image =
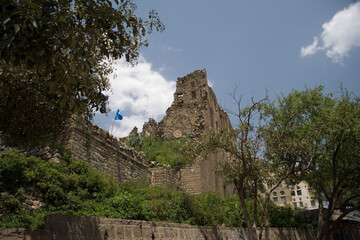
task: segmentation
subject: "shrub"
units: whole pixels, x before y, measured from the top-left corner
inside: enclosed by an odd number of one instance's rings
[[[182,167],[186,165],[186,161],[182,153],[182,148],[186,142],[191,139],[187,137],[183,137],[181,138],[170,141],[166,141],[158,140],[154,138],[145,138],[140,147],[140,145],[136,147],[136,150],[145,152],[146,155],[149,160],[164,164],[169,165],[173,168],[178,168]]]
[[[37,228],[44,226],[43,217],[48,214],[59,213],[77,215],[155,221],[162,221],[203,225],[220,225],[225,224],[229,227],[244,227],[245,223],[240,203],[237,197],[225,198],[214,192],[210,192],[193,196],[189,195],[183,191],[167,188],[162,186],[148,187],[148,183],[146,178],[140,181],[130,181],[121,183],[119,187],[113,182],[94,170],[90,165],[83,161],[75,161],[70,158],[66,164],[56,164],[50,161],[46,161],[33,157],[25,157],[17,151],[8,151],[0,154],[0,184],[1,200],[5,210],[0,221],[0,228],[18,227]],[[294,217],[294,211],[289,208],[281,208],[271,203],[269,209],[270,223],[271,227],[293,227],[306,225]],[[30,190],[41,193],[42,201],[47,204],[44,208],[33,210],[25,209],[22,203],[25,195],[31,194]],[[253,213],[252,208],[253,204],[252,200],[246,200],[251,218]],[[259,211],[256,217],[260,218]]]
[[[194,196],[193,202],[194,220],[193,224],[200,225],[221,225],[226,222],[226,216],[224,206],[224,199],[218,194],[214,192],[210,192]]]

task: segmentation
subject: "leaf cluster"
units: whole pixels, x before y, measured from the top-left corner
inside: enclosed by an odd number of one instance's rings
[[[164,27],[156,11],[150,11],[148,21],[138,17],[134,14],[136,6],[131,0],[112,1],[106,0],[50,0],[11,0],[0,3],[0,76],[2,80],[0,86],[1,103],[0,108],[1,117],[10,112],[10,116],[0,123],[0,130],[9,138],[19,138],[19,136],[36,139],[33,135],[44,126],[57,133],[59,124],[54,124],[53,119],[59,119],[59,123],[65,118],[74,113],[90,117],[93,111],[107,112],[107,97],[102,93],[110,88],[108,74],[111,70],[109,59],[118,59],[125,56],[127,62],[135,63],[139,54],[140,47],[146,45],[145,35],[153,30],[162,31]],[[29,122],[26,118],[30,112],[35,116]],[[33,130],[17,129],[21,125]]]

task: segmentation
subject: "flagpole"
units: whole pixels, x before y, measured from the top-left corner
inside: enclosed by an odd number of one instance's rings
[[[112,134],[113,127],[114,125],[115,119],[113,119],[113,122],[110,134]]]
[[[113,129],[115,120],[122,120],[123,118],[121,114],[119,109],[118,109],[114,119],[113,118],[113,122],[110,134],[112,134]]]

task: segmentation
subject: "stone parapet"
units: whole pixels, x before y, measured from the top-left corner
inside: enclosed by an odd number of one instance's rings
[[[0,229],[0,239],[11,240],[29,239],[34,240],[100,240],[100,239],[111,240],[187,240],[191,239],[196,240],[248,240],[246,233],[246,229],[214,226],[198,226],[183,224],[156,222],[139,221],[135,220],[110,219],[95,217],[71,216],[56,214],[45,216],[45,230],[15,229]],[[270,240],[288,240],[315,239],[315,231],[311,229],[295,228],[274,228],[270,230]]]
[[[86,161],[97,170],[108,176],[113,176],[116,181],[120,182],[128,180],[140,179],[148,176],[149,161],[144,154],[128,147],[117,138],[112,136],[109,132],[97,126],[97,125],[83,119],[75,119],[70,125],[67,132],[66,132],[60,137],[59,137],[61,144],[70,149],[71,149],[73,157],[76,159],[82,159]]]

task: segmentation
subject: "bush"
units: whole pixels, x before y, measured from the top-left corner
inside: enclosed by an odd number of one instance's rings
[[[186,161],[182,153],[181,149],[184,145],[184,144],[191,139],[187,137],[184,137],[170,141],[157,140],[154,138],[145,138],[142,143],[142,144],[136,147],[136,150],[145,152],[146,155],[149,160],[168,165],[170,165],[173,169],[182,167],[186,165]]]
[[[183,191],[167,188],[162,186],[148,187],[148,180],[122,182],[119,186],[96,171],[84,161],[75,161],[69,157],[67,164],[56,164],[50,161],[46,161],[33,157],[25,157],[17,151],[8,151],[0,154],[0,189],[2,206],[4,206],[0,220],[0,228],[16,227],[37,228],[44,226],[43,217],[48,214],[59,213],[74,215],[93,216],[152,221],[160,221],[195,224],[200,225],[220,225],[224,224],[229,227],[244,227],[245,223],[240,203],[237,197],[223,198],[219,194],[212,192],[191,196]],[[271,227],[294,227],[307,225],[294,217],[294,211],[289,208],[276,207],[272,202],[269,209],[270,223]],[[40,193],[43,201],[47,205],[41,209],[33,210],[26,209],[23,203],[24,197],[35,191]],[[246,200],[251,218],[253,217],[252,200]],[[256,217],[260,218],[259,211]]]
[[[226,215],[224,205],[224,199],[218,194],[214,192],[210,192],[194,196],[193,205],[194,216],[194,220],[193,224],[200,225],[210,225],[212,226],[217,225],[221,225],[226,222]]]
[[[226,226],[237,227],[246,227],[246,222],[245,222],[241,206],[238,198],[234,197],[230,197],[225,199],[224,208],[226,216],[226,220],[225,224]]]

